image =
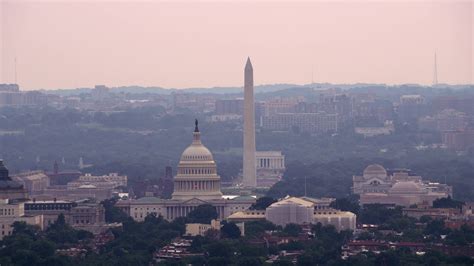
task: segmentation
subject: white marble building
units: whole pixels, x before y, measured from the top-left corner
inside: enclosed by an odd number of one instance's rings
[[[432,202],[437,199],[452,196],[452,187],[445,184],[435,183],[427,181],[423,181],[421,176],[413,175],[409,169],[396,169],[388,171],[382,166],[377,164],[372,164],[365,169],[362,176],[353,176],[353,185],[352,189],[354,194],[360,195],[360,205],[371,204],[377,204],[407,206],[418,204],[427,204],[432,205]]]
[[[172,195],[172,199],[162,199],[154,197],[145,197],[134,200],[122,200],[118,202],[116,206],[120,208],[131,216],[134,220],[143,221],[147,215],[153,214],[157,216],[161,216],[168,220],[172,220],[176,218],[186,216],[199,205],[210,204],[216,208],[218,215],[218,219],[224,219],[235,212],[247,209],[257,200],[250,196],[241,196],[231,199],[224,199],[221,190],[221,182],[220,177],[217,173],[217,167],[212,154],[202,143],[200,137],[200,133],[196,120],[196,126],[194,131],[192,144],[183,152],[177,170],[177,174],[174,178],[174,191]]]
[[[256,151],[257,187],[270,187],[281,180],[285,170],[285,157],[281,151]]]
[[[333,225],[338,231],[345,230],[355,230],[356,226],[356,215],[351,212],[337,210],[329,207],[330,203],[335,199],[327,198],[317,199],[306,197],[287,197],[272,204],[264,210],[248,210],[235,213],[228,218],[229,221],[240,222],[266,220],[278,225],[284,226],[291,223],[296,224],[315,224],[320,223],[323,225]]]

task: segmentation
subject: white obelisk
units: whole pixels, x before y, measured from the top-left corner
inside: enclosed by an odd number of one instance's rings
[[[256,159],[255,128],[255,110],[254,99],[253,76],[253,70],[250,58],[248,58],[245,66],[244,83],[244,121],[243,132],[244,136],[243,165],[243,186],[247,188],[255,188],[257,184],[256,179]]]

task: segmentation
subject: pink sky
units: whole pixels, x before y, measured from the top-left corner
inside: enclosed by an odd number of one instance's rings
[[[247,56],[251,56],[254,67],[256,84],[292,83],[303,84],[310,83],[314,71],[314,82],[351,83],[361,82],[394,84],[407,83],[432,84],[434,52],[438,54],[438,79],[440,83],[460,84],[473,83],[473,21],[474,5],[472,1],[422,1],[414,2],[354,1],[335,2],[255,1],[227,1],[223,2],[187,1],[52,1],[0,0],[0,83],[14,83],[14,58],[17,57],[18,82],[23,89],[90,87],[100,83],[110,86],[135,85],[183,88],[188,87],[243,86],[243,67]]]

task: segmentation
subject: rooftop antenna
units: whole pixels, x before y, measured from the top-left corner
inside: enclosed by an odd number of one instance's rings
[[[433,86],[438,85],[437,69],[437,55],[435,51],[434,60],[434,65],[433,80]]]
[[[305,181],[304,192],[304,196],[307,197],[307,178],[305,175]]]
[[[14,83],[17,84],[18,84],[17,81],[17,58],[15,55],[14,62]]]

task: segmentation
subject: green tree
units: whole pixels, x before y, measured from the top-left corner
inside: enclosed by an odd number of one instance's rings
[[[210,224],[211,220],[216,219],[217,219],[218,215],[217,211],[216,211],[215,207],[209,204],[203,204],[205,205],[200,205],[195,208],[197,209],[195,209],[188,214],[188,218],[191,223],[197,223]]]
[[[464,203],[465,202],[454,200],[449,196],[446,198],[440,198],[433,201],[433,207],[436,208],[455,208],[460,209]]]
[[[110,198],[112,199],[107,199],[101,202],[101,203],[104,207],[105,211],[105,218],[106,222],[112,223],[115,222],[122,222],[128,219],[129,218],[126,213],[125,213],[121,210],[119,208],[115,207],[115,205],[118,199],[116,198]]]
[[[257,199],[255,203],[250,207],[250,209],[259,210],[264,210],[273,203],[277,201],[277,200],[271,197],[265,196]]]
[[[260,237],[265,231],[276,230],[277,227],[272,223],[268,221],[264,220],[262,221],[250,221],[245,223],[245,235],[248,237]]]
[[[230,238],[235,239],[239,238],[241,236],[241,232],[240,230],[235,223],[231,222],[224,222],[223,226],[221,228],[221,235],[226,238]]]
[[[335,201],[331,202],[330,207],[343,211],[349,211],[358,214],[360,209],[359,203],[357,198],[353,196],[352,197],[342,198],[337,198]]]
[[[291,223],[285,226],[283,230],[284,233],[290,236],[294,236],[295,237],[299,235],[302,231],[302,229],[300,225]]]

